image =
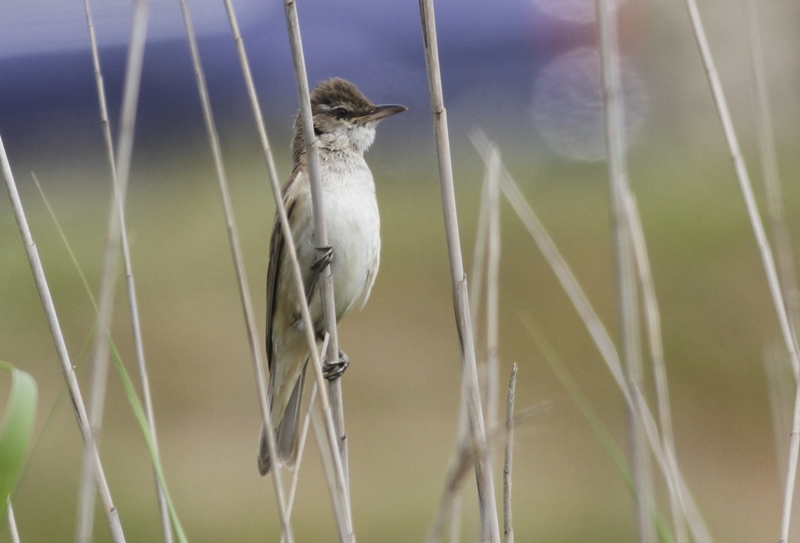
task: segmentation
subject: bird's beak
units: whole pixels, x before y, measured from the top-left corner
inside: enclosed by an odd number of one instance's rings
[[[352,119],[353,122],[366,123],[366,122],[377,121],[382,119],[402,112],[407,111],[407,107],[400,105],[379,105],[368,114],[358,117]]]

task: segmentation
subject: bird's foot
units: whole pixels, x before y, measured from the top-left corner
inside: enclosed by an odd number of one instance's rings
[[[323,375],[327,380],[334,380],[342,376],[349,365],[350,361],[346,354],[339,349],[339,361],[332,362],[325,360],[322,367]]]
[[[311,269],[318,273],[332,262],[333,258],[334,251],[332,246],[325,246],[321,247],[317,247],[316,249],[320,255],[318,259],[312,264]]]

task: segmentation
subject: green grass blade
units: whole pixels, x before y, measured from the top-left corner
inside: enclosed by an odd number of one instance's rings
[[[36,383],[31,375],[14,367],[10,364],[0,361],[0,369],[8,371],[12,377],[10,393],[0,429],[0,504],[6,504],[15,486],[19,474],[22,467],[31,437],[36,414],[38,396]]]
[[[526,329],[549,364],[588,423],[596,437],[612,461],[632,495],[636,495],[636,488],[633,481],[633,477],[624,454],[615,443],[612,436],[599,417],[589,401],[583,394],[571,375],[558,357],[555,351],[528,313],[521,312],[519,316]],[[661,543],[674,543],[674,539],[668,524],[656,507],[651,513],[656,527],[656,533]]]
[[[154,443],[151,438],[152,434],[142,404],[135,387],[124,365],[113,341],[109,335],[108,340],[111,347],[113,361],[119,375],[127,398],[144,438],[156,476],[162,488],[174,530],[179,543],[188,543],[187,539],[168,491],[160,460]],[[99,311],[87,279],[81,267],[54,211],[46,197],[42,188],[34,175],[34,180],[50,215],[78,273],[96,314]]]

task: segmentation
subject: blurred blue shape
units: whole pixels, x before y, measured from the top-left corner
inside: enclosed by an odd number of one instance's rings
[[[539,12],[532,0],[509,0],[500,4],[478,0],[436,2],[437,27],[445,96],[455,134],[462,135],[477,125],[502,125],[530,131],[532,84],[539,68],[561,50],[592,42],[592,28],[564,23]],[[78,118],[94,128],[82,136],[100,142],[96,95],[83,3],[54,0],[17,0],[0,4],[0,129],[12,147],[55,143],[61,132],[74,133]],[[412,110],[396,123],[401,131],[429,122],[427,84],[418,9],[416,2],[299,0],[298,7],[310,85],[335,75],[352,80],[376,103],[402,103]],[[161,147],[165,141],[182,139],[181,131],[202,131],[202,120],[178,0],[151,0],[151,14],[137,124],[137,146]],[[274,125],[289,130],[298,105],[282,2],[258,0],[233,0],[265,114]],[[249,107],[224,7],[220,0],[189,0],[214,109],[220,124],[248,122]],[[118,119],[132,4],[121,0],[92,0],[92,6],[113,127]]]

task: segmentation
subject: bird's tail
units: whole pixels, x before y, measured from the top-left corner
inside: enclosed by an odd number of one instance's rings
[[[278,465],[285,465],[291,468],[295,465],[298,453],[300,409],[301,405],[306,372],[305,366],[293,389],[285,410],[281,418],[276,421],[270,405],[270,414],[276,433],[275,440]],[[259,473],[263,476],[269,472],[273,464],[268,450],[266,428],[263,424],[259,441],[258,460]]]

